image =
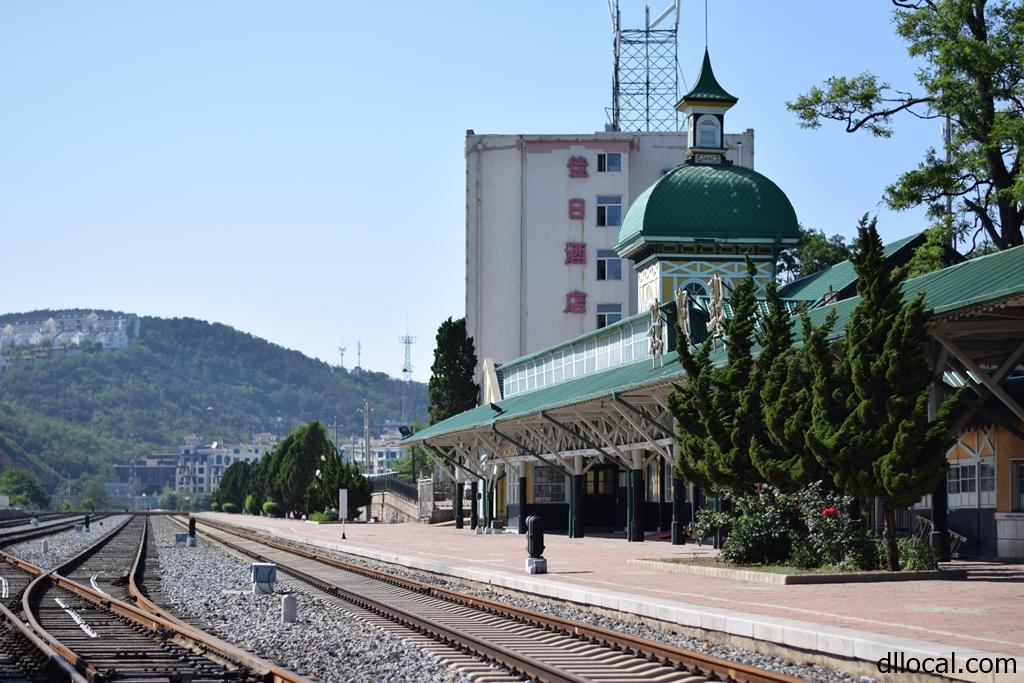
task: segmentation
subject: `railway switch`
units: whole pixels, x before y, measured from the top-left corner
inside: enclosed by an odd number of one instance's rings
[[[252,563],[251,568],[251,577],[252,591],[253,595],[270,594],[274,593],[274,585],[276,581],[276,576],[277,566],[273,563]]]

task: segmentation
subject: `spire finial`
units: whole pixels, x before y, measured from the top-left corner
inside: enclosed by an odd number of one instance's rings
[[[705,0],[704,4],[705,4],[705,48],[707,52],[708,46],[708,0]]]

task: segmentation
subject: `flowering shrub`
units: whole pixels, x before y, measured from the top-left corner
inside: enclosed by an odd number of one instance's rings
[[[691,536],[700,544],[706,539],[714,535],[716,531],[728,533],[732,525],[733,519],[728,513],[707,508],[702,508],[696,512],[696,519],[688,525],[688,530]]]
[[[774,486],[760,486],[753,494],[735,499],[736,513],[731,530],[722,548],[722,556],[726,561],[736,564],[773,564],[787,561],[791,553],[791,533],[799,528],[800,510],[795,501],[795,496],[783,494]]]
[[[787,563],[803,568],[834,567],[844,570],[877,569],[879,538],[872,532],[862,530],[859,519],[851,519],[846,513],[851,501],[850,497],[826,491],[818,481],[793,494],[784,494],[773,486],[758,484],[750,495],[733,498],[733,514],[701,510],[690,529],[695,538],[702,539],[712,534],[716,528],[729,532],[722,549],[722,559],[734,564],[768,564]]]

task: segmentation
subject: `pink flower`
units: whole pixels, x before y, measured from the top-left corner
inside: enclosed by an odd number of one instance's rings
[[[821,515],[827,517],[834,517],[838,515],[838,508],[831,506],[823,509]]]

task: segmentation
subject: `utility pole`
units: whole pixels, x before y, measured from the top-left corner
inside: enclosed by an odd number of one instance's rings
[[[363,416],[364,459],[366,474],[371,474],[371,458],[370,435],[370,414],[372,410],[370,407],[368,399],[364,399],[364,404],[361,411]]]
[[[400,343],[404,345],[404,362],[402,370],[403,377],[402,406],[402,424],[408,427],[408,420],[407,407],[409,388],[411,384],[413,368],[411,358],[411,346],[417,339],[407,333],[400,337]]]

